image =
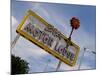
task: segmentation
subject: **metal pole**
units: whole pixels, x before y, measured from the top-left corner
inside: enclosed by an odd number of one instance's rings
[[[68,39],[69,39],[69,42],[71,40],[71,36],[74,30],[73,26],[72,29]]]
[[[61,65],[61,61],[59,59],[59,62],[57,66],[56,71],[58,71],[58,69],[59,69]]]
[[[14,47],[20,36],[18,33],[15,38],[14,39],[14,40],[11,44],[11,49],[14,48]]]
[[[84,50],[84,51],[80,61],[80,63],[78,67],[78,69],[79,71],[82,63],[82,62],[86,49],[85,47]]]
[[[44,72],[45,72],[48,66],[49,62],[51,62],[50,58],[47,63],[45,69],[44,67]]]
[[[80,69],[82,62],[85,52],[87,48],[84,48],[84,51],[80,61],[80,63],[78,67],[78,70],[80,70]],[[91,52],[96,55],[96,52],[92,51]]]

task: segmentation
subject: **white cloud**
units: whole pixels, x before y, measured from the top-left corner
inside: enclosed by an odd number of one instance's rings
[[[17,34],[16,33],[16,29],[19,23],[18,23],[17,19],[13,16],[11,16],[11,32],[12,36],[11,37],[11,41],[13,41]]]
[[[12,26],[16,26],[18,23],[17,19],[13,16],[11,16],[11,21],[12,19],[11,23],[12,21]]]
[[[49,19],[50,17],[50,16],[47,10],[45,10],[42,6],[42,4],[38,3],[32,3],[31,6],[32,6],[32,10],[33,10],[38,14],[43,17],[45,17]]]

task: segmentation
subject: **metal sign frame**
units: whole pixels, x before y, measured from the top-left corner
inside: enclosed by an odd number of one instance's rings
[[[28,12],[23,18],[21,22],[18,26],[16,30],[16,32],[22,36],[30,41],[35,44],[42,48],[44,50],[57,58],[70,66],[74,66],[78,57],[79,51],[80,51],[80,47],[71,41],[72,45],[76,48],[77,48],[75,58],[73,63],[70,63],[70,61],[66,59],[58,53],[52,50],[47,46],[45,45],[41,42],[40,42],[36,39],[31,36],[22,30],[21,29],[24,23],[28,17],[29,16],[31,15],[32,16],[36,18],[40,21],[45,25],[47,26],[51,24],[48,24],[43,18],[42,18],[34,12],[30,10],[28,10]],[[66,37],[62,34],[61,34],[66,41],[69,42],[67,37]],[[52,26],[53,25],[51,25],[51,26]]]

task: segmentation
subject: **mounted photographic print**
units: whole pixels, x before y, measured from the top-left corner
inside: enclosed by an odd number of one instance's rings
[[[59,72],[63,72],[72,71],[96,69],[96,6],[84,5],[67,4],[55,3],[38,2],[32,1],[21,1],[11,0],[11,74],[29,74],[40,73]]]

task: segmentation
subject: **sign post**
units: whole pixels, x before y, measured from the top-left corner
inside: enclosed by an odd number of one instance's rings
[[[11,44],[11,49],[14,48],[14,47],[20,36],[18,33],[15,38],[14,39],[14,40]]]
[[[56,70],[57,72],[60,67],[62,62],[59,60],[59,62],[57,66]]]
[[[56,28],[52,25],[47,22],[42,18],[34,12],[30,10],[29,10],[22,20],[18,27],[17,28],[16,32],[20,35],[24,37],[25,38],[38,46],[58,59],[63,62],[70,66],[74,66],[76,62],[80,49],[78,45],[77,45],[66,37]],[[67,47],[68,46],[70,47]]]

